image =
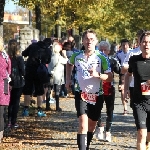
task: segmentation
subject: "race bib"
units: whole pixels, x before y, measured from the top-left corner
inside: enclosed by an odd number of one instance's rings
[[[96,101],[98,96],[95,94],[91,94],[84,92],[82,92],[81,95],[82,100],[87,102],[88,103],[95,105]]]
[[[141,84],[141,89],[142,95],[150,95],[150,86],[146,84],[148,83],[144,82],[142,83]]]

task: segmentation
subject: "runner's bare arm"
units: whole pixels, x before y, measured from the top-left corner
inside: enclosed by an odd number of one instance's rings
[[[122,66],[121,69],[121,73],[124,74],[128,71],[128,65],[124,66]]]
[[[113,77],[112,72],[108,72],[110,73],[99,74],[99,78],[102,80],[104,80],[108,82],[109,82],[113,81]]]
[[[130,78],[131,75],[132,77],[132,73],[127,72],[124,77],[124,90],[127,90],[125,91],[129,90]]]
[[[102,79],[100,80],[104,80],[108,82],[109,82],[113,81],[113,77],[112,72],[110,72],[102,74],[98,72],[97,72],[95,68],[91,68],[93,69],[88,70],[91,76],[98,78]]]

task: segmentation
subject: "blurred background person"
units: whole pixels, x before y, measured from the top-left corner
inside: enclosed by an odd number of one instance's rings
[[[65,85],[66,81],[66,64],[64,64],[64,84],[61,85],[60,96],[61,97],[67,98],[68,94],[67,89]],[[70,49],[72,49],[72,45],[71,42],[66,42],[63,44],[63,48],[62,49],[66,51],[66,55],[68,59],[70,58],[73,53],[74,52]],[[61,50],[61,54],[62,56],[62,52]]]
[[[99,140],[105,140],[109,142],[111,142],[111,128],[113,120],[114,100],[115,102],[115,88],[114,81],[110,82],[104,81],[102,82],[103,86],[103,89],[104,101],[102,101],[103,104],[105,100],[106,106],[106,110],[107,115],[106,124],[105,133],[104,130],[104,126],[102,122],[102,117],[100,112],[100,117],[98,121],[97,126],[96,135]],[[104,55],[105,53],[105,57],[107,57],[110,65],[111,71],[114,77],[114,72],[118,74],[120,73],[120,65],[118,61],[114,57],[109,55],[111,50],[109,42],[105,41],[101,41],[99,44],[99,49]]]
[[[10,102],[8,108],[8,127],[18,127],[17,120],[17,116],[19,109],[20,99],[22,92],[24,84],[24,79],[23,77],[25,73],[24,61],[22,56],[20,54],[19,47],[17,43],[17,40],[13,39],[9,41],[8,46],[8,54],[11,60],[11,76],[10,74],[11,80],[9,84],[10,84],[12,88],[10,94]]]
[[[66,55],[66,50],[62,50],[62,46],[58,42],[54,42],[53,45],[52,54],[51,61],[48,66],[48,69],[49,73],[53,78],[54,90],[55,94],[56,106],[56,111],[62,111],[62,110],[59,105],[59,97],[61,86],[61,85],[65,83],[64,80],[64,64],[66,64],[68,60],[67,56]],[[60,51],[62,51],[62,56],[60,55]]]
[[[35,90],[34,93],[36,97],[37,95],[37,116],[40,117],[45,117],[46,115],[43,111],[41,105],[42,107],[42,105],[44,90],[43,84],[46,83],[50,82],[49,81],[48,70],[47,72],[47,76],[43,78],[39,78],[37,72],[37,70],[40,65],[41,64],[45,66],[50,62],[51,58],[51,52],[49,49],[49,45],[43,41],[38,41],[37,43],[33,43],[26,48],[22,53],[22,56],[27,57],[28,57],[26,64],[25,71],[25,85],[23,89],[24,99],[24,109],[22,115],[23,116],[29,116],[30,94],[31,96],[33,93],[33,89]],[[42,81],[43,80],[45,81]]]

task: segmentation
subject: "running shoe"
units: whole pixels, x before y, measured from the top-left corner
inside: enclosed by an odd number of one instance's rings
[[[104,140],[104,127],[97,127],[96,132],[96,137],[100,140]]]
[[[19,125],[15,123],[16,124],[12,125],[12,127],[17,128],[19,127]]]
[[[24,116],[29,116],[29,112],[28,109],[24,109],[22,115],[22,116],[26,117]]]
[[[42,111],[38,111],[37,114],[38,117],[46,117],[46,114]]]
[[[11,127],[11,123],[8,123],[7,127],[10,128]]]
[[[46,103],[46,100],[43,100],[42,103]]]
[[[49,103],[52,104],[56,103],[56,102],[54,98],[50,98],[50,99]]]
[[[8,123],[7,127],[10,128],[18,128],[19,126],[19,125],[15,123],[13,126],[11,123]]]
[[[111,133],[109,132],[105,132],[105,141],[110,142],[111,142]]]
[[[126,116],[128,115],[128,111],[126,110],[125,109],[123,115]]]
[[[68,94],[65,96],[64,94],[63,98],[68,98]]]

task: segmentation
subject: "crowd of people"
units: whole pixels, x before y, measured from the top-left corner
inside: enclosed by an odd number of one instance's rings
[[[21,95],[24,95],[24,106],[22,116],[29,117],[30,104],[33,95],[37,97],[37,117],[47,117],[45,111],[47,111],[51,110],[50,103],[56,103],[56,111],[63,111],[59,103],[60,97],[68,98],[68,91],[71,90],[75,98],[75,106],[79,123],[77,138],[77,143],[79,150],[88,150],[94,133],[99,140],[111,142],[111,128],[113,121],[113,115],[115,99],[114,73],[118,75],[119,80],[118,89],[121,94],[121,99],[123,107],[123,115],[128,115],[127,103],[128,103],[130,97],[130,106],[133,110],[133,115],[135,120],[135,124],[137,128],[137,150],[146,150],[146,146],[150,145],[150,72],[148,68],[150,61],[150,32],[145,30],[141,30],[137,32],[137,47],[133,49],[130,47],[130,43],[128,39],[122,39],[120,43],[120,47],[117,51],[117,46],[113,46],[114,50],[108,41],[98,41],[95,31],[89,29],[84,32],[82,36],[82,42],[83,46],[80,51],[76,48],[76,44],[74,38],[70,36],[64,41],[53,40],[50,38],[46,38],[42,41],[39,41],[30,45],[20,54],[18,42],[13,39],[8,42],[8,51],[4,51],[3,37],[0,38],[0,64],[1,68],[0,73],[0,84],[2,88],[0,90],[0,140],[3,138],[4,126],[8,128],[16,128],[20,125],[17,124],[17,116],[19,109]],[[101,112],[105,101],[106,105],[106,112],[107,116],[105,128],[102,122]],[[42,107],[42,102],[45,102],[46,106],[44,111]],[[9,106],[7,111],[5,106]],[[8,118],[6,124],[6,115]]]

